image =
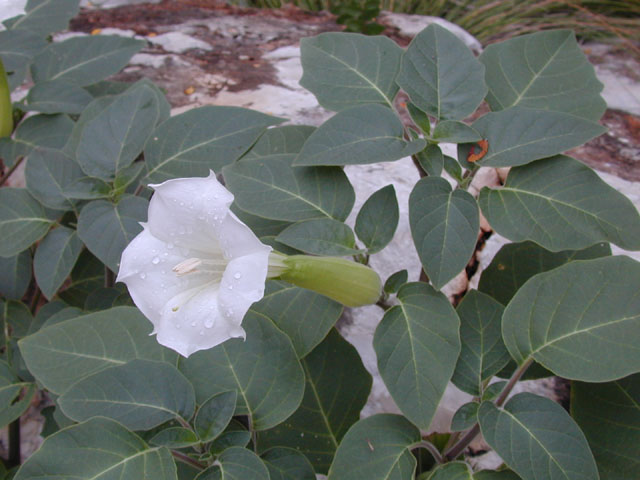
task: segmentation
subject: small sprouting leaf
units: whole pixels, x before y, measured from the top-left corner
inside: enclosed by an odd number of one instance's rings
[[[484,98],[487,90],[484,80],[484,67],[474,56],[464,43],[448,30],[436,24],[432,24],[417,35],[402,56],[400,72],[396,80],[402,89],[407,92],[412,102],[423,111],[439,119],[443,118],[457,120],[473,113]]]
[[[205,401],[199,408],[194,421],[194,426],[198,436],[202,442],[210,442],[220,435],[228,425],[232,417],[236,407],[237,391],[229,391],[214,395]]]
[[[431,125],[430,120],[427,114],[421,110],[412,103],[408,101],[407,105],[407,109],[413,121],[424,133],[428,135],[431,129]]]
[[[428,176],[439,177],[442,172],[444,164],[444,156],[439,146],[434,144],[429,144],[425,149],[417,153],[415,156],[420,166]]]
[[[330,32],[321,34],[315,37],[302,39],[300,43],[302,65],[304,73],[299,84],[313,93],[322,106],[330,110],[337,111],[354,106],[373,103],[391,105],[399,88],[394,81],[399,67],[402,50],[397,44],[386,37],[372,37],[359,34]]]
[[[199,438],[192,430],[181,427],[171,427],[162,430],[152,437],[148,442],[153,445],[164,446],[168,448],[183,448],[199,444],[200,442]]]
[[[367,199],[358,213],[355,225],[355,232],[359,238],[365,245],[369,254],[373,254],[378,252],[384,248],[392,239],[398,226],[399,218],[399,209],[396,194],[393,185],[387,185],[374,193]]]
[[[520,364],[531,358],[560,376],[571,379],[595,382],[611,381],[640,371],[640,335],[640,263],[624,256],[613,256],[591,260],[575,261],[531,278],[519,289],[505,310],[502,320],[502,330],[505,344],[513,358]]]
[[[16,255],[26,249],[46,234],[53,222],[48,218],[44,209],[29,193],[25,188],[18,188],[6,187],[0,189],[0,236],[2,240],[0,244],[0,256],[9,257]]]
[[[458,431],[463,431],[472,427],[477,421],[477,414],[479,406],[479,403],[475,402],[470,402],[462,405],[455,413],[451,422],[451,430],[455,432]]]
[[[388,108],[377,104],[369,104],[353,107],[339,112],[320,126],[309,137],[293,163],[294,166],[321,166],[366,164],[393,161],[412,155],[424,148],[426,144],[422,138],[408,142],[403,138],[404,130],[402,123],[395,113]]]
[[[448,383],[453,373],[460,350],[459,323],[458,316],[445,296],[428,285],[418,282],[405,284],[399,291],[397,297],[400,303],[387,311],[376,330],[373,343],[381,376],[397,405],[407,418],[421,428],[427,429]]]
[[[511,398],[504,407],[498,407],[490,402],[483,402],[477,412],[482,433],[486,441],[506,463],[510,467],[525,480],[562,480],[573,479],[598,480],[599,477],[595,462],[584,435],[570,416],[561,406],[549,399],[528,393],[521,393]]]
[[[413,240],[424,268],[434,286],[439,290],[466,266],[475,248],[479,227],[479,214],[476,202],[472,195],[461,189],[453,190],[447,180],[439,177],[424,177],[416,184],[411,193],[409,200],[409,218]]]
[[[309,254],[325,256],[343,256],[354,255],[360,253],[355,244],[355,237],[351,228],[343,223],[333,219],[327,218],[313,219],[295,223],[285,229],[277,236],[275,240],[285,245]]]
[[[47,299],[51,299],[71,272],[81,252],[83,245],[76,232],[66,227],[60,226],[47,234],[37,247],[33,262],[35,278],[40,288]]]

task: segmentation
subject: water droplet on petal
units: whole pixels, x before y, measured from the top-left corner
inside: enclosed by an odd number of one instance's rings
[[[157,256],[155,256],[154,258],[153,256],[152,263],[155,265],[159,263],[160,262],[160,258]]]
[[[197,325],[195,321],[191,322],[191,327],[196,327],[196,325]]]
[[[233,285],[228,285],[228,289],[231,290],[233,289]]]
[[[180,235],[184,235],[186,231],[184,226],[180,226],[178,230],[178,231]]]
[[[176,329],[180,329],[181,327],[182,326],[178,323],[177,323],[174,325]]]
[[[206,335],[205,334],[205,331],[203,330],[202,330],[198,333],[202,336]]]
[[[239,272],[237,272],[234,274],[234,278],[236,279],[240,279],[242,276],[243,275]]]
[[[205,328],[212,328],[214,324],[214,320],[210,318],[208,318],[205,322],[204,324]]]
[[[144,273],[140,273],[140,275],[139,275],[141,279],[145,279],[146,278],[146,274],[143,272]]]

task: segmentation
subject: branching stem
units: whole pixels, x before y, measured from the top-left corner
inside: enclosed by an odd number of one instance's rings
[[[177,459],[183,462],[193,466],[201,470],[207,469],[207,465],[204,464],[180,452],[173,450],[171,450],[172,455]]]
[[[0,186],[4,185],[13,172],[18,168],[23,161],[25,157],[20,157],[14,164],[11,168],[9,168],[5,174],[0,177]]]
[[[426,440],[421,441],[416,443],[410,448],[424,448],[428,450],[430,454],[431,454],[438,464],[442,464],[445,460],[436,446],[430,442]]]

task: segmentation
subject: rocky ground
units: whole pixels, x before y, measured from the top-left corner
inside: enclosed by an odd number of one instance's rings
[[[243,9],[208,0],[181,0],[144,3],[133,0],[94,0],[72,21],[70,31],[59,36],[81,35],[99,32],[145,38],[150,44],[134,58],[117,79],[132,81],[147,77],[165,89],[175,113],[206,104],[241,106],[288,118],[295,124],[319,125],[331,114],[318,106],[314,96],[297,85],[302,73],[299,56],[299,39],[323,32],[340,30],[333,16],[322,12],[310,13],[291,7],[275,10]],[[609,183],[640,205],[640,61],[619,45],[592,44],[583,46],[605,87],[603,95],[610,106],[601,122],[610,129],[607,133],[570,153],[591,166]],[[411,281],[419,279],[420,263],[413,247],[407,218],[409,194],[418,174],[409,158],[397,162],[347,167],[346,171],[356,188],[356,211],[371,193],[390,183],[394,184],[400,202],[401,222],[393,243],[381,253],[373,256],[372,263],[383,278],[402,268],[408,269]],[[367,368],[374,376],[373,391],[363,414],[398,411],[378,375],[372,344],[373,333],[382,313],[377,306],[349,311],[340,322],[341,332],[359,351]],[[491,232],[485,222],[484,233],[470,271],[473,275],[464,272],[445,286],[445,292],[453,299],[477,283],[478,275],[506,240]],[[386,26],[385,34],[404,46],[425,26],[440,19],[384,13],[378,21]],[[447,430],[452,413],[469,398],[453,387],[446,392],[442,408],[434,421],[433,429]],[[27,439],[25,454],[37,447],[40,416],[32,415],[25,418],[22,435]],[[500,184],[507,172],[486,168],[474,180],[474,188]],[[548,381],[524,387],[540,390],[551,396],[562,397],[563,385]],[[477,53],[481,50],[480,44],[466,32],[448,24]],[[445,153],[454,154],[454,145],[444,145]],[[485,459],[485,465],[491,467],[495,459]]]

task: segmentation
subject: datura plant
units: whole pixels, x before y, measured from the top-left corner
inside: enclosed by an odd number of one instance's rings
[[[640,476],[640,264],[626,255],[612,255],[611,244],[627,251],[640,250],[640,216],[632,203],[583,163],[564,153],[603,133],[598,122],[606,108],[598,79],[570,31],[546,31],[493,44],[476,58],[457,37],[435,24],[424,30],[404,50],[387,37],[329,32],[301,41],[302,83],[333,116],[320,126],[280,125],[286,120],[243,108],[207,105],[172,116],[164,93],[146,78],[133,84],[109,81],[146,44],[138,39],[96,35],[50,41],[77,11],[78,0],[28,0],[25,14],[6,21],[0,36],[0,56],[6,72],[0,75],[2,185],[0,196],[1,425],[8,425],[10,453],[0,477],[21,480],[48,478],[188,480],[312,480],[323,474],[330,480],[637,480]],[[354,213],[355,193],[343,166],[398,161],[416,170],[405,220],[392,184],[375,191]],[[343,338],[342,312],[367,305],[352,321],[365,317],[378,326],[371,343],[358,345],[372,359],[399,412],[360,416],[373,384],[357,350]],[[494,232],[509,240],[480,275],[479,285],[452,304],[440,289],[467,267],[478,242],[481,213]],[[371,265],[391,241],[401,220],[408,225],[420,263],[412,274],[399,270],[382,283]],[[44,404],[44,443],[20,465],[19,421],[37,394]],[[554,375],[570,381],[569,409],[533,393],[512,393],[520,380]],[[433,431],[432,420],[450,383],[468,394],[469,402],[458,409],[448,427]],[[500,458],[497,470],[478,470],[470,459],[469,444],[479,438]],[[508,166],[506,182],[499,187],[469,188],[479,171]],[[7,95],[29,76],[33,83],[26,97],[11,106]],[[4,186],[10,172],[24,165],[26,188]],[[457,144],[457,158],[443,154],[443,144]]]

